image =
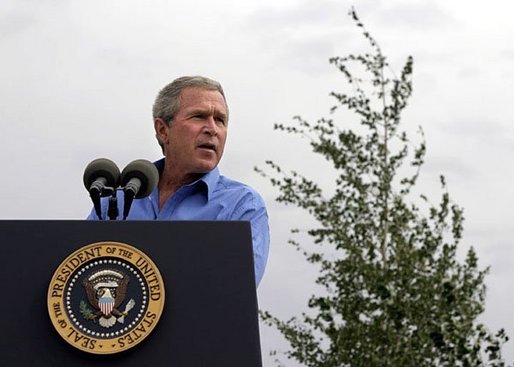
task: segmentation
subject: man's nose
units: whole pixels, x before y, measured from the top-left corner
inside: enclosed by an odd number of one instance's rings
[[[205,123],[204,132],[207,133],[212,136],[216,136],[218,132],[218,128],[214,117],[212,116],[208,116],[206,119]]]

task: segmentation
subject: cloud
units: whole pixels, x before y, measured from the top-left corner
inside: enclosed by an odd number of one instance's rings
[[[470,140],[474,143],[482,145],[493,145],[495,146],[502,145],[508,141],[512,140],[509,136],[507,127],[503,125],[499,122],[487,116],[468,116],[464,110],[453,118],[449,118],[443,123],[439,123],[438,128],[441,134],[453,139],[458,139],[461,141]]]
[[[513,60],[514,58],[514,48],[505,48],[499,52],[499,56],[502,58],[507,58],[505,59]]]
[[[268,6],[258,9],[248,16],[245,21],[250,28],[254,28],[262,32],[287,29],[287,30],[298,31],[309,27],[314,28],[323,25],[331,25],[336,21],[343,19],[346,15],[350,7],[348,2],[342,2],[326,0],[304,0],[283,6],[279,4]]]
[[[390,27],[413,30],[417,32],[424,32],[428,30],[441,29],[445,29],[455,25],[457,21],[453,16],[438,5],[436,1],[422,0],[404,0],[393,2],[383,2],[382,6],[377,9],[375,20],[376,18],[377,28]]]
[[[329,57],[334,56],[334,45],[350,38],[344,28],[353,21],[347,16],[351,4],[346,1],[340,2],[325,0],[317,1],[305,0],[283,6],[279,5],[263,7],[249,14],[245,19],[243,28],[248,36],[256,40],[262,49],[267,52],[271,64],[287,65],[293,69],[312,75],[318,75],[328,72],[327,61]]]

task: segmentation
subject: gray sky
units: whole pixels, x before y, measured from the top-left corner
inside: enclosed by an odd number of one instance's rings
[[[514,133],[512,104],[514,81],[514,27],[511,16],[514,6],[510,1],[418,0],[371,1],[291,0],[146,1],[50,0],[3,0],[0,5],[0,152],[4,166],[0,218],[84,218],[91,206],[82,184],[83,168],[95,157],[110,157],[122,167],[135,158],[157,159],[161,155],[152,132],[151,105],[159,88],[178,76],[200,74],[222,81],[231,110],[228,144],[221,167],[224,174],[255,186],[267,200],[271,217],[272,245],[268,268],[259,290],[260,306],[286,318],[305,309],[307,297],[312,293],[315,271],[286,243],[290,226],[308,226],[309,218],[294,208],[274,204],[275,191],[252,168],[269,159],[329,182],[328,166],[309,153],[307,142],[272,131],[273,122],[289,122],[297,113],[312,121],[328,114],[329,92],[339,88],[343,80],[327,58],[362,50],[366,44],[346,13],[352,4],[376,39],[398,73],[407,55],[414,55],[414,93],[404,117],[404,127],[414,130],[419,125],[424,127],[428,148],[427,161],[421,173],[420,189],[437,202],[439,193],[438,174],[445,173],[452,198],[466,210],[464,249],[473,244],[484,267],[489,264],[487,307],[483,319],[493,330],[502,327],[514,338],[514,323],[510,307],[514,300],[514,251],[511,226],[514,173],[509,162],[514,153]],[[268,350],[285,347],[277,333],[263,326],[261,334],[265,366],[271,365]],[[514,341],[503,349],[509,361],[514,361]]]

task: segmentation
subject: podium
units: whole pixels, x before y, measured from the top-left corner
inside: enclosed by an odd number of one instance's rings
[[[250,227],[249,222],[224,222],[202,221],[198,222],[126,221],[60,221],[0,220],[0,246],[1,250],[0,281],[2,285],[0,307],[0,366],[30,366],[75,367],[88,366],[131,367],[135,366],[212,367],[262,367],[257,312],[257,306]],[[88,353],[70,346],[58,333],[52,324],[47,307],[47,292],[53,274],[67,256],[83,246],[104,241],[120,242],[135,247],[150,257],[160,271],[165,287],[164,307],[159,322],[149,336],[133,348],[118,353],[101,355]]]

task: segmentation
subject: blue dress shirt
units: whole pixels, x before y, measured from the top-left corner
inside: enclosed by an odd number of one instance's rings
[[[255,190],[246,185],[228,178],[220,174],[219,169],[215,168],[193,183],[183,186],[172,195],[160,210],[158,205],[159,193],[157,187],[148,197],[141,199],[134,199],[127,220],[194,220],[249,221],[251,224],[256,284],[259,284],[263,276],[269,251],[269,237],[268,216],[263,199]],[[123,206],[123,192],[118,189],[117,198],[120,215],[117,220],[122,220]],[[102,217],[107,218],[107,206],[108,198],[102,198]],[[92,220],[98,220],[97,216],[93,208],[87,219]],[[160,173],[164,166],[164,159],[155,163]]]

